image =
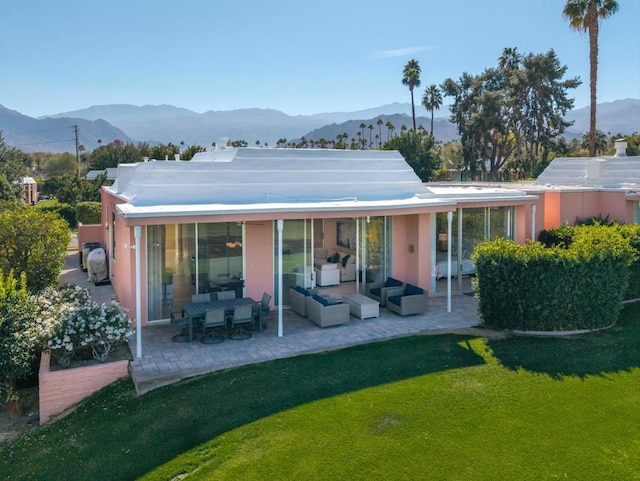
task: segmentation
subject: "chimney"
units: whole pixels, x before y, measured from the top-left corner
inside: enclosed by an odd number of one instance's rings
[[[615,157],[625,157],[626,155],[627,141],[624,139],[617,139],[615,142],[615,148],[616,150]]]
[[[229,138],[227,137],[220,137],[219,140],[216,145],[216,150],[222,150],[226,149],[229,141]]]
[[[174,160],[176,161],[180,161],[180,154],[174,154]]]

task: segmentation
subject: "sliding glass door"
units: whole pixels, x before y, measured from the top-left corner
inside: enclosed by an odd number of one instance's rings
[[[278,252],[278,238],[277,223],[274,223],[274,265],[278,266],[278,257],[282,254],[283,276],[283,289],[282,296],[283,304],[289,304],[288,291],[289,287],[301,286],[307,288],[313,288],[315,284],[313,265],[313,222],[307,219],[284,220],[282,236],[282,252]],[[278,272],[277,267],[274,271],[274,282],[275,302],[278,302],[280,294],[278,290]]]
[[[512,206],[503,207],[488,207],[459,209],[453,213],[451,248],[452,291],[463,293],[472,292],[472,278],[475,273],[475,268],[473,264],[472,255],[476,245],[486,240],[493,240],[500,237],[507,239],[513,239],[513,217],[514,210]],[[446,292],[448,235],[447,213],[436,213],[436,222],[435,237],[432,250],[432,287],[433,292]]]
[[[169,319],[171,311],[179,312],[183,304],[190,302],[191,295],[197,292],[204,293],[225,290],[236,290],[236,296],[242,297],[244,284],[243,273],[243,232],[241,223],[205,223],[203,224],[177,224],[150,226],[146,228],[147,244],[147,301],[149,322]]]

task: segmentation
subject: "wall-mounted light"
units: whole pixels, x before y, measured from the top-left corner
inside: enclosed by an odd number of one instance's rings
[[[105,224],[105,229],[108,230],[109,228],[109,224],[107,221]]]
[[[409,253],[413,253],[415,249],[414,245],[413,244],[409,244],[408,247],[408,251]]]

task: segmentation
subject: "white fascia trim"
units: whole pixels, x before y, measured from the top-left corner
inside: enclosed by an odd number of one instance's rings
[[[285,204],[280,203],[247,205],[194,205],[184,206],[180,205],[158,206],[134,206],[130,204],[117,204],[118,213],[126,218],[160,217],[202,216],[215,215],[268,213],[309,212],[362,211],[408,209],[420,207],[455,206],[457,202],[452,199],[433,198],[428,200],[424,199],[413,198],[406,200],[398,200],[378,202],[359,202],[355,201],[330,203],[307,203]]]

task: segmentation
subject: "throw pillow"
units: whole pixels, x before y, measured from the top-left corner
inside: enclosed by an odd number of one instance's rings
[[[402,282],[398,280],[391,277],[388,277],[385,283],[385,287],[398,287],[402,286]]]
[[[339,254],[340,253],[336,252],[331,256],[331,260],[330,262],[334,263],[338,263],[339,259]]]
[[[413,295],[422,295],[424,292],[422,288],[416,286],[411,284],[407,284],[405,288],[405,290],[404,294],[408,296]]]
[[[295,286],[294,290],[295,290],[300,293],[306,296],[310,295],[309,294],[308,291],[304,288],[300,286]]]
[[[345,267],[346,267],[348,259],[349,259],[350,255],[348,254],[346,254],[342,259],[342,266]]]

